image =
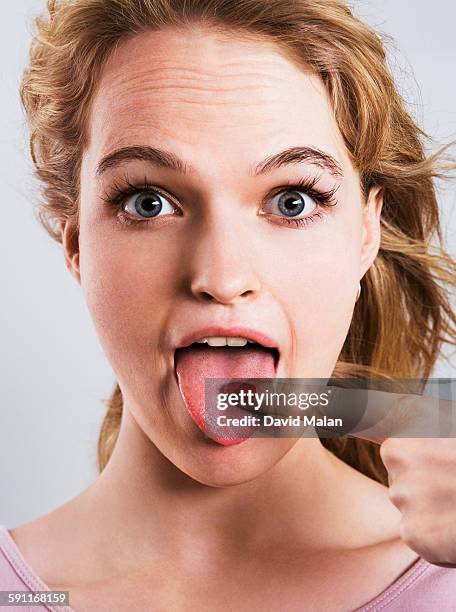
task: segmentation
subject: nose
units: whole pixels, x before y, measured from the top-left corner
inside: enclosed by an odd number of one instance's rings
[[[198,300],[228,305],[253,299],[260,292],[261,284],[255,265],[255,258],[252,250],[252,243],[239,227],[236,232],[232,225],[227,228],[213,225],[210,229],[206,226],[195,239],[189,261],[191,273],[190,291]]]

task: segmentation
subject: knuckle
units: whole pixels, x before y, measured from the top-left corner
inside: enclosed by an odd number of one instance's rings
[[[393,483],[389,488],[388,494],[391,502],[397,507],[403,509],[407,506],[408,500],[408,496],[404,488],[397,485]]]
[[[398,465],[404,461],[404,457],[401,451],[401,446],[396,439],[389,438],[383,442],[383,443],[380,447],[380,455],[383,462],[387,465]]]
[[[403,541],[411,548],[417,552],[422,552],[425,547],[425,540],[423,537],[423,531],[417,526],[415,522],[409,519],[403,519],[400,524],[400,535]]]
[[[402,519],[400,526],[400,534],[403,541],[413,550],[430,562],[440,562],[445,559],[447,554],[446,545],[447,539],[444,533],[442,533],[431,524],[425,524],[425,521],[415,521],[408,519]]]

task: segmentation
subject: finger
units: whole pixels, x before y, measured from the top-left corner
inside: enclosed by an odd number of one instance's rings
[[[400,394],[374,390],[368,390],[365,394],[365,404],[363,413],[357,424],[347,435],[381,444],[388,437],[416,438],[439,437],[456,437],[455,417],[456,413],[456,403],[440,398],[410,394]],[[350,409],[350,402],[340,402],[335,408],[343,417],[343,413]],[[351,399],[356,396],[357,390],[346,389],[342,391]]]

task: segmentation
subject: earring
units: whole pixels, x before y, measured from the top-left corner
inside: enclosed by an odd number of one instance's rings
[[[359,281],[358,288],[356,298],[355,302],[356,300],[357,302],[359,298],[361,293],[361,284]]]

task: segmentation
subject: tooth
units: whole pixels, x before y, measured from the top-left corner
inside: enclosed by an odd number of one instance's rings
[[[249,340],[246,341],[249,343],[255,343],[255,341]]]
[[[199,340],[195,341],[198,343],[207,343],[208,341],[208,339],[207,338],[204,338]]]
[[[207,339],[209,346],[217,347],[220,346],[226,346],[227,342],[226,341],[226,337],[211,337]]]
[[[228,346],[245,346],[247,343],[247,339],[242,337],[228,337],[226,338]]]

